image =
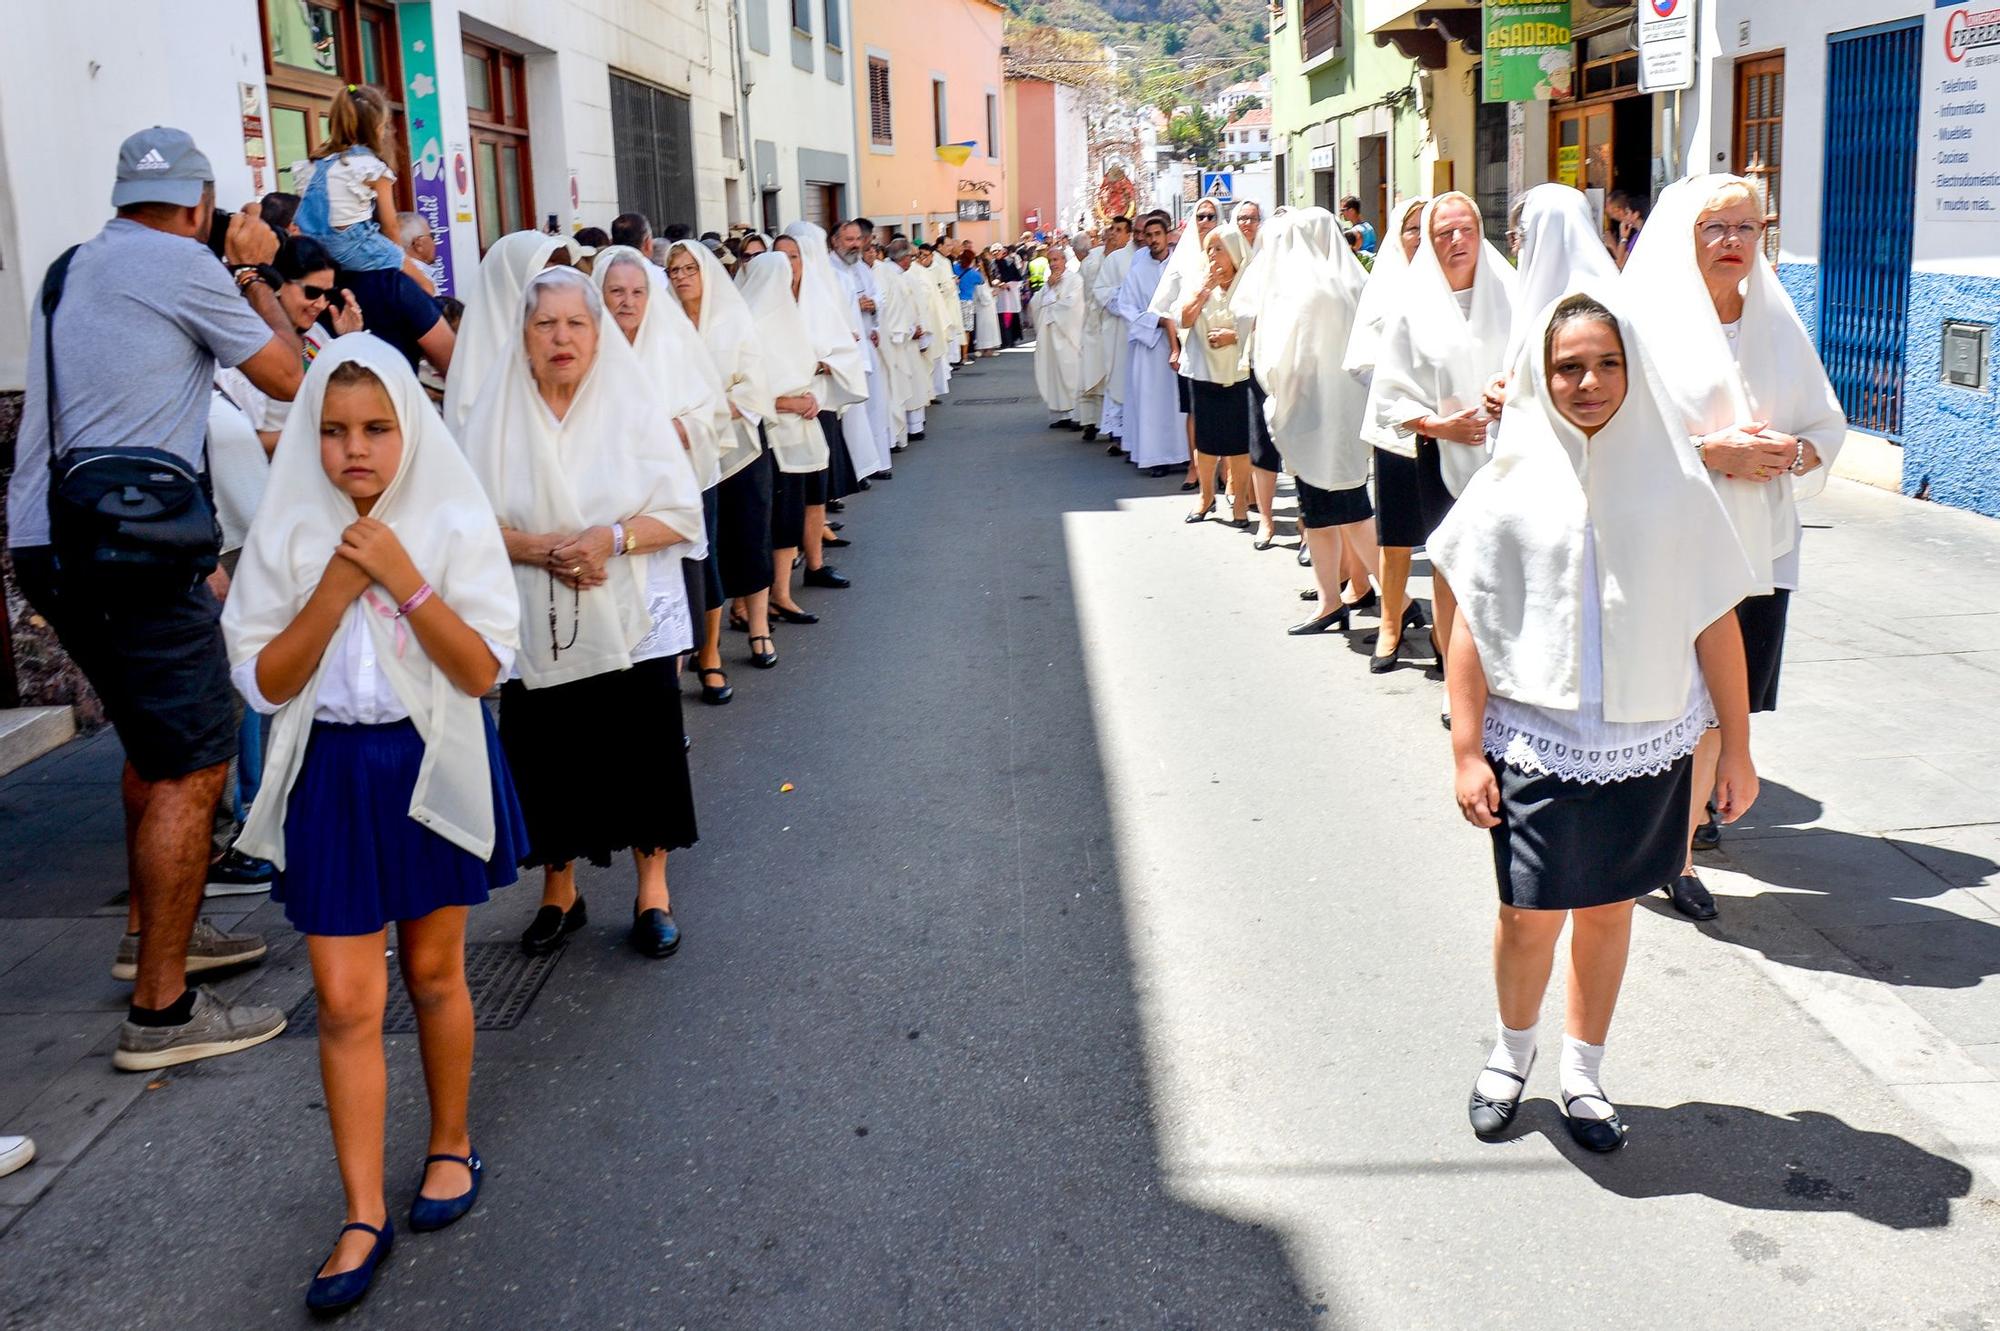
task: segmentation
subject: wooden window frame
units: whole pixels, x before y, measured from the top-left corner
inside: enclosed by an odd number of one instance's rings
[[[382,94],[390,109],[391,141],[388,163],[397,176],[392,192],[399,211],[413,208],[407,126],[400,61],[401,52],[395,5],[387,0],[314,0],[314,7],[333,12],[336,68],[351,72],[358,84],[362,66],[361,18],[365,15],[373,19],[385,37],[378,54],[378,71],[384,81],[365,85]],[[320,150],[325,141],[319,130],[319,118],[328,113],[333,98],[350,80],[278,62],[273,57],[267,0],[258,0],[257,6],[270,119],[280,107],[304,114],[308,157]],[[292,164],[271,159],[273,189],[278,188],[278,173],[289,170]],[[275,125],[266,125],[266,134],[275,145]]]
[[[497,172],[502,147],[515,149],[522,229],[535,229],[537,217],[533,185],[525,58],[521,53],[467,36],[461,36],[461,54],[475,54],[485,59],[488,73],[487,110],[476,110],[467,96],[467,123],[469,146],[476,178],[479,151],[482,144],[494,148]],[[504,217],[495,237],[480,236],[481,254],[506,230]],[[514,111],[511,118],[506,111],[508,84],[512,84]],[[475,228],[479,227],[475,207]]]
[[[894,135],[892,69],[890,59],[884,55],[869,54],[866,58],[865,67],[867,74],[871,148],[893,150],[895,142]]]
[[[1776,165],[1761,159],[1753,161],[1750,150],[1751,126],[1763,126],[1782,145],[1786,64],[1783,50],[1737,59],[1734,68],[1734,102],[1732,112],[1732,170],[1754,183],[1763,201],[1765,229],[1762,242],[1767,256],[1775,264],[1779,253],[1783,171],[1782,148]],[[1777,113],[1752,118],[1746,115],[1750,81],[1756,77],[1775,75],[1774,95]]]
[[[1339,53],[1343,49],[1345,6],[1342,0],[1301,0],[1301,19],[1299,27],[1301,59],[1309,64],[1324,57]]]

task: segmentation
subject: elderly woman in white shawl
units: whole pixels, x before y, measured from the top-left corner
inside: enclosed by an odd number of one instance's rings
[[[1372,567],[1376,556],[1367,486],[1370,451],[1360,432],[1368,391],[1341,367],[1368,276],[1337,233],[1335,219],[1325,209],[1311,208],[1283,215],[1264,228],[1263,251],[1251,269],[1259,312],[1252,333],[1248,359],[1265,390],[1263,412],[1273,438],[1296,476],[1300,525],[1319,587],[1322,614],[1288,630],[1296,637],[1347,628],[1357,603],[1342,600],[1343,547],[1351,547],[1362,568]],[[1370,592],[1364,575],[1356,591]]]
[[[1811,340],[1761,249],[1764,211],[1755,187],[1738,176],[1708,175],[1682,180],[1664,191],[1622,278],[1648,334],[1677,352],[1661,364],[1668,390],[1683,416],[1687,435],[1758,573],[1757,585],[1738,608],[1748,661],[1752,712],[1776,708],[1789,596],[1800,578],[1801,524],[1796,503],[1820,493],[1847,429],[1846,417]],[[1712,742],[1698,752],[1689,854],[1682,873],[1668,888],[1678,910],[1699,920],[1715,916],[1714,900],[1694,875],[1692,847],[1712,848],[1721,838],[1718,825],[1701,817],[1709,800],[1716,745]]]
[[[1180,328],[1183,308],[1190,296],[1206,282],[1209,272],[1207,239],[1220,222],[1220,206],[1215,199],[1205,198],[1197,202],[1189,223],[1180,227],[1148,312],[1172,320]],[[1198,489],[1197,429],[1192,402],[1191,380],[1198,365],[1192,364],[1185,344],[1172,362],[1177,376],[1178,408],[1184,416],[1190,467],[1180,489],[1189,493]],[[1214,483],[1215,459],[1210,459],[1208,484],[1210,493]]]
[[[1199,492],[1197,504],[1184,521],[1201,523],[1215,506],[1215,473],[1218,460],[1227,465],[1232,512],[1225,525],[1248,529],[1247,509],[1253,495],[1251,476],[1252,398],[1242,347],[1250,332],[1255,313],[1236,300],[1249,264],[1249,248],[1242,234],[1232,226],[1219,226],[1210,232],[1206,241],[1207,275],[1199,284],[1182,284],[1181,295],[1173,302],[1174,318],[1185,333],[1181,348],[1180,373],[1191,397],[1193,437],[1193,477]],[[1269,548],[1267,533],[1259,537],[1258,548]]]
[[[678,431],[661,427],[673,415],[589,279],[573,269],[550,269],[526,283],[515,341],[474,405],[464,438],[468,456],[497,513],[521,600],[525,629],[515,677],[502,688],[501,737],[516,777],[532,843],[524,863],[544,867],[542,907],[522,937],[523,949],[539,955],[555,948],[587,919],[573,869],[579,857],[606,866],[617,852],[632,850],[639,874],[629,940],[644,956],[665,957],[679,945],[667,887],[667,853],[697,840],[674,659],[693,644],[680,559],[702,540],[701,488]],[[633,755],[645,755],[645,780],[630,779]]]
[[[752,636],[753,648],[748,660],[757,669],[775,666],[776,654],[754,648],[757,640],[769,642],[769,590],[774,578],[771,517],[774,464],[762,438],[762,422],[774,412],[756,323],[743,296],[706,245],[684,239],[670,244],[666,276],[684,314],[696,328],[723,382],[729,413],[720,454],[710,545],[721,596],[731,602],[732,621]],[[711,671],[720,669],[720,608],[708,615],[697,666]]]
[[[1386,438],[1386,450],[1416,460],[1415,493],[1425,538],[1445,519],[1456,497],[1486,460],[1488,419],[1482,394],[1504,362],[1513,319],[1515,270],[1484,237],[1479,209],[1470,197],[1454,191],[1434,198],[1424,211],[1420,241],[1393,312],[1385,321],[1371,387],[1369,413]],[[1432,648],[1440,665],[1444,662],[1455,604],[1447,579],[1434,575]]]
[[[659,393],[703,490],[704,534],[697,551],[684,561],[688,612],[703,623],[696,672],[703,702],[714,706],[727,703],[733,695],[717,649],[709,652],[710,627],[718,639],[723,595],[713,548],[717,518],[716,489],[720,482],[723,447],[735,443],[729,424],[729,409],[718,370],[677,300],[672,298],[660,269],[631,247],[607,246],[596,253],[591,274],[615,323],[639,357],[644,373]]]
[[[1633,900],[1655,890],[1682,860],[1695,745],[1713,723],[1720,739],[1719,816],[1732,821],[1755,801],[1758,783],[1750,756],[1743,645],[1733,608],[1756,577],[1687,441],[1683,419],[1632,320],[1581,293],[1552,305],[1522,348],[1504,430],[1491,463],[1474,478],[1429,545],[1432,558],[1464,599],[1448,654],[1456,801],[1466,821],[1491,833],[1500,906],[1494,946],[1498,1039],[1467,1106],[1474,1132],[1494,1136],[1513,1120],[1535,1061],[1539,1013],[1566,915],[1573,934],[1559,1087],[1565,1118],[1578,1145],[1602,1153],[1624,1145],[1624,1128],[1599,1074],[1628,951]]]
[[[525,284],[546,267],[575,266],[581,248],[568,238],[535,231],[521,231],[499,237],[481,259],[473,289],[467,295],[445,388],[444,419],[460,437],[475,401],[519,334],[515,322]]]
[[[1417,500],[1415,459],[1393,451],[1394,431],[1384,429],[1365,411],[1361,437],[1370,447],[1375,490],[1374,507],[1381,626],[1369,664],[1370,673],[1386,673],[1397,668],[1403,632],[1422,629],[1429,623],[1421,606],[1408,598],[1408,583],[1415,546],[1423,543],[1426,532]],[[1371,386],[1385,325],[1396,307],[1423,234],[1422,215],[1430,199],[1421,196],[1400,202],[1391,213],[1390,234],[1377,254],[1359,305],[1343,366],[1366,389]],[[1367,599],[1366,577],[1349,568],[1342,569],[1348,584],[1358,598]]]
[[[1049,249],[1049,272],[1042,292],[1036,297],[1037,335],[1033,356],[1037,391],[1051,414],[1050,429],[1082,430],[1077,416],[1085,358],[1085,294],[1081,277],[1071,262],[1071,249],[1059,244]]]
[[[774,579],[767,598],[771,612],[785,623],[814,624],[818,618],[797,607],[790,590],[791,565],[806,517],[800,478],[824,469],[829,449],[819,395],[826,366],[801,308],[801,292],[806,288],[803,262],[798,254],[781,249],[756,256],[746,266],[742,294],[756,323],[764,362],[765,382],[773,397],[773,412],[764,421],[765,435],[779,473],[773,504]],[[751,637],[752,652],[767,653],[775,664],[774,643],[768,634]]]

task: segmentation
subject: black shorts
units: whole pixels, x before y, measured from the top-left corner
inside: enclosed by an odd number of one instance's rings
[[[229,762],[238,751],[235,697],[219,620],[221,607],[202,579],[191,579],[186,590],[126,600],[59,573],[51,548],[43,546],[13,550],[17,578],[28,603],[51,625],[62,645],[96,691],[135,771],[146,782],[169,780]]]
[[[1744,643],[1747,670],[1749,706],[1752,713],[1776,711],[1790,591],[1778,588],[1771,594],[1749,597],[1738,604],[1736,612]]]
[[[1296,483],[1300,527],[1308,530],[1342,526],[1367,520],[1374,515],[1366,485],[1335,491],[1320,489],[1299,478]]]

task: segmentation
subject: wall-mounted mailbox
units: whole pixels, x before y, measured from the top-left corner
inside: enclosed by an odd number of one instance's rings
[[[1948,384],[1975,391],[1987,391],[1987,368],[1992,325],[1953,321],[1943,323],[1941,356],[1943,381]]]

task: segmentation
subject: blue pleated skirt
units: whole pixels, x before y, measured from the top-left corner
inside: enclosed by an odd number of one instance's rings
[[[495,806],[496,838],[492,855],[485,862],[409,818],[409,805],[425,747],[412,721],[379,725],[347,725],[316,721],[288,804],[285,831],[287,869],[278,873],[271,893],[295,929],[307,935],[356,936],[380,932],[390,921],[415,920],[447,906],[474,906],[486,902],[491,889],[513,883],[528,844],[525,822],[493,723],[482,706]]]

